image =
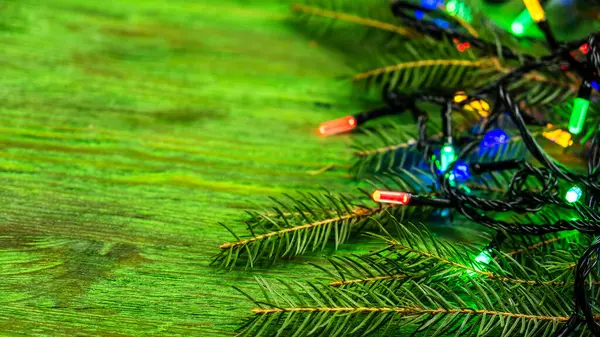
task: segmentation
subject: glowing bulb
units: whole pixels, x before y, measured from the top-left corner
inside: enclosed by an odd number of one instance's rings
[[[375,202],[382,203],[397,204],[402,205],[406,205],[410,202],[411,194],[403,192],[383,191],[377,190],[372,193],[372,198]]]
[[[458,17],[463,20],[467,22],[472,22],[472,16],[470,8],[466,4],[461,1],[457,0],[450,0],[446,3],[445,8],[450,15]]]
[[[565,148],[570,147],[573,143],[572,136],[569,132],[559,129],[555,130],[546,132],[543,132],[542,135],[549,140]],[[552,124],[547,127],[552,128]]]
[[[461,182],[465,181],[469,179],[471,175],[469,167],[464,161],[460,160],[458,160],[455,166],[451,177],[456,179],[456,181]]]
[[[529,26],[533,23],[533,19],[531,17],[528,10],[523,10],[517,17],[513,22],[511,25],[511,29],[513,33],[514,34],[518,36],[522,35]]]
[[[485,118],[489,116],[490,106],[486,101],[480,99],[476,99],[464,105],[463,108],[468,111],[476,111],[480,116]],[[460,91],[455,94],[454,99],[454,103],[459,103],[464,101],[468,99],[468,97],[464,92]]]
[[[446,5],[446,10],[451,14],[456,14],[457,10],[457,5],[458,5],[456,0],[450,0]]]
[[[418,20],[422,20],[424,18],[425,14],[422,10],[417,10],[413,13],[415,14],[415,18]]]
[[[442,149],[440,155],[441,159],[440,160],[440,168],[442,172],[445,172],[448,168],[455,160],[455,153],[454,149],[451,144],[446,144]]]
[[[567,192],[565,196],[566,201],[570,203],[574,203],[578,201],[581,198],[582,194],[582,190],[577,186],[572,186]]]
[[[485,134],[483,139],[482,141],[482,145],[486,147],[490,147],[498,145],[505,144],[509,139],[508,135],[502,130],[500,129],[496,129],[490,131]]]
[[[357,121],[355,117],[351,116],[348,116],[340,118],[320,124],[319,131],[320,135],[324,136],[328,136],[341,133],[346,132],[351,130],[357,126]]]
[[[579,97],[575,98],[575,99],[570,120],[569,125],[569,131],[573,134],[577,134],[581,133],[586,117],[587,113],[590,103],[590,101],[584,98]]]
[[[514,34],[517,35],[521,35],[523,34],[525,29],[524,28],[523,24],[522,24],[518,22],[513,22],[511,25],[511,29]]]
[[[475,258],[475,261],[486,264],[489,264],[492,258],[488,250],[487,249],[483,251]]]
[[[422,0],[421,3],[421,7],[422,7],[429,10],[433,10],[440,6],[443,2],[443,0]]]
[[[459,103],[468,99],[468,97],[465,92],[459,91],[461,92],[457,92],[454,97],[454,101],[455,103]]]
[[[524,3],[528,11],[532,18],[536,23],[545,20],[545,13],[539,1],[537,0],[523,0]]]

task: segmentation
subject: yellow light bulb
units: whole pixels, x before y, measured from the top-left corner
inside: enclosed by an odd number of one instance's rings
[[[546,19],[544,10],[543,9],[539,1],[537,0],[523,0],[524,3],[531,16],[536,23],[543,21]]]
[[[480,116],[485,118],[489,116],[490,106],[486,101],[482,100],[474,100],[463,106],[464,109],[468,111],[476,111]],[[464,92],[460,91],[455,94],[454,99],[454,103],[460,103],[468,99],[468,97]]]

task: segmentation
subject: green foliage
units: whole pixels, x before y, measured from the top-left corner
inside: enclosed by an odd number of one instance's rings
[[[240,330],[240,336],[396,336],[399,330],[425,336],[552,336],[569,318],[573,305],[571,297],[564,295],[572,292],[570,280],[556,278],[556,268],[560,263],[547,257],[535,259],[529,268],[512,258],[515,254],[497,252],[498,256],[487,265],[473,260],[478,250],[472,245],[451,243],[437,238],[422,227],[411,225],[405,226],[392,219],[398,230],[398,235],[378,235],[390,245],[387,249],[367,255],[332,259],[332,269],[329,274],[338,280],[330,285],[316,284],[285,284],[278,286],[259,280],[265,298],[258,299],[248,296],[257,306],[253,311],[255,316]],[[589,295],[596,299],[600,295],[597,279],[589,279]],[[519,253],[531,258],[530,250],[538,247],[523,246]],[[547,246],[561,245],[556,240]],[[562,261],[573,263],[576,259]],[[581,335],[590,335],[582,330]]]
[[[434,212],[426,208],[385,207],[371,208],[363,200],[328,194],[324,196],[307,195],[284,202],[277,201],[273,214],[252,213],[247,225],[253,238],[241,239],[232,231],[238,242],[224,245],[215,262],[229,268],[243,261],[248,266],[324,249],[330,240],[338,247],[353,234],[371,230],[370,236],[383,241],[386,247],[368,254],[332,257],[328,268],[319,267],[330,277],[329,284],[299,283],[274,285],[258,278],[264,298],[259,299],[244,293],[255,304],[254,315],[240,331],[240,336],[394,336],[400,331],[426,336],[552,336],[569,318],[573,310],[574,270],[577,260],[591,239],[575,233],[538,237],[509,237],[501,250],[483,248],[492,240],[491,229],[481,228],[463,236],[460,241],[446,239],[410,222],[427,219]],[[524,48],[511,36],[493,26],[475,9],[473,26],[464,30],[495,44],[499,49],[458,51],[453,40],[446,38],[435,40],[416,32],[391,15],[387,1],[320,0],[292,7],[310,36],[339,50],[356,72],[348,76],[364,90],[380,95],[383,90],[394,90],[406,94],[420,91],[440,93],[450,97],[458,91],[469,91],[488,85],[526,62],[527,57],[546,53],[537,43]],[[356,159],[351,171],[375,187],[434,196],[439,193],[439,177],[429,172],[430,161],[417,146],[416,126],[388,120],[362,128],[353,145]],[[551,120],[558,127],[565,127],[570,111],[570,102],[580,83],[557,66],[539,70],[509,84],[509,90],[525,111],[536,119]],[[527,152],[520,136],[511,130],[509,143],[487,148],[480,145],[482,136],[467,131],[482,118],[472,109],[455,107],[452,123],[454,139],[467,139],[468,144],[461,147],[475,149],[471,154],[460,153],[461,158],[470,163],[527,158]],[[478,175],[460,186],[463,192],[496,199],[511,197],[506,191],[513,178],[510,171]],[[546,207],[535,213],[489,212],[484,214],[499,221],[533,224],[546,223],[579,216],[575,210]],[[440,138],[439,109],[419,102],[430,117],[427,131],[430,140]],[[588,293],[593,299],[600,298],[600,281],[592,274],[587,281]],[[544,186],[538,181],[529,178],[520,188],[538,192]],[[509,60],[500,54],[500,45],[509,48],[517,57]],[[456,228],[469,222],[456,215],[450,219]],[[540,127],[531,129],[537,137],[549,129]],[[574,140],[587,141],[592,131]]]
[[[310,193],[302,195],[302,199],[295,198],[290,196],[284,201],[272,198],[274,205],[272,212],[257,213],[249,211],[250,217],[246,222],[252,237],[245,239],[240,238],[236,233],[228,229],[237,241],[221,245],[221,251],[215,258],[213,262],[223,267],[231,267],[244,262],[248,267],[252,267],[259,262],[272,263],[283,257],[291,257],[301,255],[308,251],[317,251],[325,249],[330,240],[334,242],[336,248],[350,238],[352,234],[358,232],[366,226],[372,225],[374,220],[384,221],[388,213],[371,203],[370,205],[363,199],[337,194],[327,193],[320,195]],[[401,215],[403,210],[399,209],[393,213]]]
[[[362,87],[379,95],[383,88],[401,90],[406,93],[418,91],[456,91],[477,88],[493,82],[514,68],[523,64],[524,54],[538,56],[547,51],[542,43],[534,42],[525,48],[509,33],[496,27],[478,11],[474,11],[473,29],[481,38],[498,46],[507,47],[520,58],[516,60],[504,59],[497,49],[487,50],[469,48],[464,53],[457,49],[456,42],[447,37],[439,40],[426,36],[403,24],[402,20],[394,17],[389,8],[389,2],[382,0],[357,1],[343,0],[312,0],[294,6],[300,26],[304,28],[310,36],[335,49],[341,51],[347,62],[356,72],[350,77]],[[549,69],[544,69],[512,84],[510,89],[518,94],[515,98],[527,101],[530,106],[559,102],[574,96],[578,87],[573,79],[566,76],[559,66]]]

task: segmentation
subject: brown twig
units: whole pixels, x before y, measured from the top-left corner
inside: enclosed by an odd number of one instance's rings
[[[261,315],[283,313],[295,313],[299,312],[312,313],[324,312],[333,313],[344,313],[355,314],[379,312],[381,313],[392,312],[396,313],[402,316],[406,316],[426,314],[434,315],[441,314],[450,315],[454,314],[475,315],[500,316],[509,318],[533,320],[544,321],[549,321],[566,322],[571,318],[567,316],[550,316],[534,315],[506,312],[484,310],[462,309],[446,309],[442,308],[436,309],[412,308],[375,307],[344,307],[340,308],[330,307],[303,307],[301,308],[271,308],[267,309],[261,308],[256,308],[252,309],[253,314]],[[600,316],[595,316],[595,320],[599,320]]]
[[[375,69],[355,75],[352,79],[352,81],[356,81],[375,76],[382,74],[404,69],[421,67],[440,66],[452,66],[475,67],[484,68],[494,63],[489,62],[486,58],[482,61],[475,61],[455,59],[442,59],[438,60],[424,60],[400,63],[395,65],[383,67]]]
[[[233,248],[245,245],[249,243],[266,239],[270,237],[283,235],[283,234],[316,227],[323,225],[329,224],[334,222],[346,220],[354,218],[370,216],[382,210],[382,208],[370,209],[364,209],[362,208],[354,210],[352,214],[345,215],[345,216],[335,218],[327,219],[309,224],[302,225],[288,228],[273,232],[253,237],[254,238],[239,241],[235,242],[225,243],[219,247],[223,250]]]

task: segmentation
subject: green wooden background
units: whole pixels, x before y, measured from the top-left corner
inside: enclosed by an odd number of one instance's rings
[[[352,190],[352,182],[342,167],[316,176],[308,173],[328,165],[348,165],[350,157],[345,136],[327,140],[315,136],[315,127],[320,121],[358,111],[369,103],[346,79],[352,74],[335,53],[303,36],[289,21],[289,3],[282,1],[202,0],[130,0],[108,1],[54,0],[5,0],[0,2],[0,269],[0,335],[74,336],[79,335],[122,336],[229,336],[248,313],[252,306],[231,288],[231,284],[253,291],[254,276],[306,280],[323,276],[305,263],[322,261],[316,253],[268,269],[220,271],[208,265],[220,244],[233,238],[217,223],[221,221],[242,232],[243,210],[269,204],[267,196],[326,187],[336,191]],[[343,250],[360,251],[372,246],[349,242]]]
[[[330,164],[348,164],[347,138],[321,139],[313,132],[320,121],[356,111],[363,101],[341,77],[351,74],[335,55],[301,35],[289,21],[289,5],[280,1],[166,1],[150,0],[89,1],[69,0],[7,0],[0,2],[0,218],[0,335],[205,336],[229,336],[248,313],[252,306],[230,287],[234,284],[252,291],[254,276],[308,279],[319,276],[306,262],[320,260],[316,254],[266,270],[222,272],[208,265],[221,243],[234,239],[217,222],[226,222],[243,233],[243,210],[269,204],[267,196],[326,187],[339,191],[348,190],[351,183],[343,169],[315,176],[308,173]]]

